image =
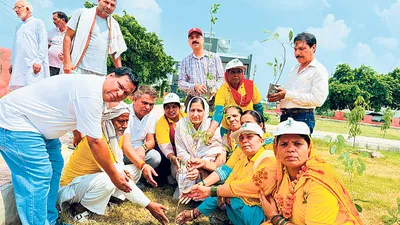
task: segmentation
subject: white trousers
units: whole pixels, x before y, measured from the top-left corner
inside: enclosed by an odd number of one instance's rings
[[[109,200],[112,195],[120,198],[125,197],[130,201],[134,202],[144,207],[145,207],[151,202],[136,185],[136,183],[139,179],[141,175],[141,171],[133,165],[126,165],[118,169],[121,173],[126,170],[134,177],[134,181],[130,180],[129,183],[132,189],[130,193],[123,192],[115,187],[108,175],[104,172],[102,172],[80,176],[75,178],[66,186],[61,186],[58,193],[57,203],[61,210],[69,209],[70,204],[79,203],[92,212],[100,215],[104,215]]]

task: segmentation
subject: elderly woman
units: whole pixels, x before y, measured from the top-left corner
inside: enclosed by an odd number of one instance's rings
[[[271,192],[275,186],[274,180],[276,175],[276,162],[272,151],[267,151],[262,148],[263,142],[263,132],[259,125],[252,123],[246,123],[237,131],[230,136],[239,143],[241,150],[236,150],[233,154],[240,154],[232,168],[225,170],[219,168],[201,183],[192,187],[183,194],[184,203],[191,198],[195,200],[208,197],[200,206],[190,211],[186,210],[180,213],[176,218],[176,222],[180,224],[196,219],[201,213],[207,216],[220,206],[224,206],[226,210],[228,218],[235,224],[246,225],[260,224],[264,219],[263,214],[258,197],[258,191],[262,190],[267,193]],[[225,181],[224,185],[206,187],[219,181]],[[254,173],[257,179],[252,178]]]
[[[244,111],[249,109],[253,109],[259,112],[262,117],[263,115],[263,108],[261,102],[261,96],[258,90],[253,81],[244,78],[244,71],[246,67],[243,64],[239,59],[234,59],[226,64],[225,81],[226,81],[218,90],[216,94],[215,103],[215,112],[213,116],[211,124],[207,131],[208,134],[213,134],[219,126],[222,121],[221,136],[227,133],[227,131],[229,128],[228,124],[223,120],[223,111],[224,107],[229,106],[238,106]]]
[[[219,133],[213,136],[210,141],[205,132],[210,123],[209,112],[209,107],[206,101],[200,97],[195,97],[189,102],[187,112],[188,116],[180,120],[176,125],[175,140],[177,155],[182,164],[180,173],[177,175],[178,191],[182,191],[195,184],[207,176],[226,161],[226,153],[220,141],[221,139]],[[179,196],[179,194],[174,193],[174,196]]]
[[[234,140],[230,138],[230,134],[240,129],[241,123],[240,119],[243,112],[241,108],[237,106],[229,106],[224,109],[224,119],[222,120],[225,120],[229,127],[228,131],[227,129],[227,134],[224,134],[223,138],[223,142],[225,149],[227,152],[227,160],[231,156],[233,152],[237,147],[237,146]]]
[[[274,149],[277,161],[278,168],[277,175],[277,189],[272,196],[265,197],[265,193],[260,193],[260,198],[264,212],[272,224],[294,224],[298,225],[303,224],[363,224],[354,205],[341,180],[328,164],[321,159],[314,155],[309,127],[305,123],[294,121],[291,117],[278,125],[274,143]]]

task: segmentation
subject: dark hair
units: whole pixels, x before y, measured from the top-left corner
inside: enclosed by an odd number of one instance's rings
[[[130,78],[131,82],[135,85],[136,88],[134,89],[133,93],[136,92],[137,89],[139,85],[139,80],[138,76],[130,69],[131,68],[125,67],[114,68],[113,73],[114,73],[116,77],[121,77],[126,75]]]
[[[62,19],[67,23],[69,19],[68,17],[64,12],[60,11],[55,11],[57,12],[53,12],[53,14],[57,14],[57,17],[61,19]]]
[[[240,114],[241,116],[243,114],[243,110],[238,106],[228,106],[224,108],[224,114],[226,114],[229,109],[233,108],[237,110]]]
[[[305,41],[310,48],[314,45],[318,44],[317,43],[316,38],[313,34],[305,32],[303,32],[298,34],[297,34],[295,38],[294,39],[293,43],[295,43],[297,41]]]
[[[265,127],[265,121],[263,117],[258,111],[254,110],[245,110],[247,111],[243,112],[242,116],[248,114],[250,114],[255,120],[258,124],[262,124],[263,126],[262,130],[265,132],[266,132]]]
[[[203,100],[199,97],[196,97],[192,98],[192,99],[190,103],[190,105],[188,105],[189,110],[190,110],[191,106],[193,103],[197,103],[200,102],[204,110],[205,108],[205,106]]]
[[[298,135],[307,142],[308,146],[310,145],[311,141],[311,140],[309,135],[299,134]],[[283,134],[281,135],[276,136],[276,142],[277,144],[279,140],[282,135],[285,135]]]

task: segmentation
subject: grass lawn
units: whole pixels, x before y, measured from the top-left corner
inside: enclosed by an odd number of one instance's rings
[[[348,127],[346,122],[338,122],[334,121],[324,120],[317,119],[316,123],[315,130],[331,132],[347,134],[349,130],[349,127]],[[360,136],[372,137],[377,138],[383,138],[383,132],[380,127],[371,126],[365,125],[361,125],[361,132]],[[400,140],[400,129],[395,129],[391,128],[387,130],[386,134],[385,139],[398,140]]]
[[[396,198],[400,196],[400,153],[386,152],[382,152],[386,157],[377,159],[364,158],[367,168],[362,176],[354,178],[353,185],[354,198],[360,200],[356,202],[363,208],[363,212],[360,214],[364,224],[369,225],[383,224],[380,219],[383,215],[387,215],[387,208],[395,209],[396,205]],[[157,224],[157,222],[150,214],[147,210],[129,202],[124,202],[122,205],[114,207],[108,210],[105,216],[94,216],[90,219],[96,220],[92,224],[125,224],[140,225]],[[158,188],[146,188],[145,193],[150,199],[155,200],[169,207],[167,215],[173,225],[176,211],[176,201],[172,201],[173,187],[165,187]],[[342,177],[345,183],[347,190],[351,193],[347,174],[344,173],[342,164],[336,160],[337,156],[331,156],[328,151],[328,146],[322,140],[316,140],[315,145],[317,149],[317,154],[329,162]],[[196,220],[193,224],[208,224],[208,217],[202,216]],[[188,206],[179,206],[179,212],[186,208],[192,208],[196,206],[193,203]],[[62,218],[69,218],[66,214],[62,214]],[[72,221],[67,219],[70,223]]]
[[[317,118],[316,123],[314,130],[321,131],[332,132],[344,134],[348,134],[349,128],[347,122],[343,122],[326,120],[322,120]],[[361,125],[361,132],[360,136],[372,137],[377,138],[383,138],[383,132],[380,127],[371,126],[367,125]],[[400,129],[389,128],[386,133],[385,139],[396,140],[400,140]],[[275,114],[268,114],[269,118],[266,123],[272,125],[277,125],[279,122],[279,117]]]

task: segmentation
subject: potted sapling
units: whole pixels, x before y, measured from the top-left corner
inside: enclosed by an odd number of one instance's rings
[[[273,62],[268,62],[267,65],[272,67],[273,69],[273,74],[274,78],[273,83],[270,83],[269,86],[268,92],[268,96],[277,93],[277,88],[281,86],[278,83],[285,67],[286,63],[286,55],[287,57],[286,49],[287,45],[291,45],[290,44],[293,38],[293,31],[291,30],[289,31],[288,36],[288,40],[283,42],[279,39],[280,35],[276,32],[274,33],[268,30],[264,30],[264,34],[265,33],[270,36],[266,39],[261,42],[264,42],[274,40],[278,42],[281,45],[283,52],[282,54],[278,54],[282,57],[282,62],[279,61],[277,57],[274,57],[274,58]]]

